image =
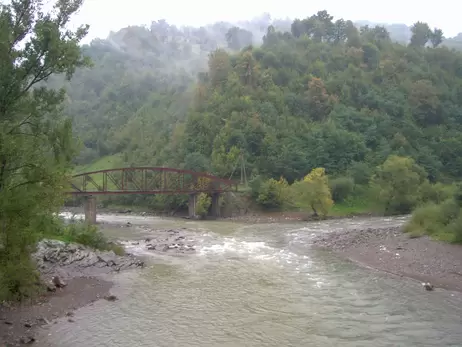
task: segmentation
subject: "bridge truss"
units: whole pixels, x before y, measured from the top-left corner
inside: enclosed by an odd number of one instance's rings
[[[102,170],[78,174],[72,177],[70,194],[77,195],[100,195],[123,194],[192,194],[204,192],[209,193],[220,193],[230,191],[237,191],[237,181],[224,179],[205,173],[170,168],[150,167],[130,167],[125,168]]]

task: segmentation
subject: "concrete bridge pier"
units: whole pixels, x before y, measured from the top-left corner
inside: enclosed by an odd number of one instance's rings
[[[189,195],[188,206],[188,216],[191,218],[195,217],[196,213],[195,208],[196,202],[197,198],[196,200],[197,195],[195,194],[191,194]]]
[[[85,196],[84,204],[85,222],[88,224],[92,225],[96,224],[96,214],[97,216],[96,209],[96,199],[94,196],[88,195],[90,196]]]
[[[212,217],[220,217],[220,204],[219,206],[220,193],[214,193],[212,194],[211,211]]]

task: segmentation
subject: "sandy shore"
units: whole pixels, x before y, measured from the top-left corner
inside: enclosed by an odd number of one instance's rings
[[[361,265],[400,276],[408,277],[423,282],[429,282],[438,288],[462,292],[462,245],[453,245],[435,241],[427,237],[411,238],[398,227],[393,228],[384,228],[360,230],[349,230],[331,233],[321,236],[314,241],[315,246],[330,250]]]

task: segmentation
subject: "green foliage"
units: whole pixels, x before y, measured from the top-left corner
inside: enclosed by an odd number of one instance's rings
[[[329,181],[329,186],[332,194],[332,198],[335,203],[340,203],[346,200],[353,193],[354,187],[354,180],[349,177],[340,177]]]
[[[374,168],[392,154],[412,158],[427,171],[431,182],[444,178],[451,180],[462,176],[462,166],[458,153],[462,150],[461,117],[462,104],[457,96],[462,78],[460,67],[462,56],[441,46],[442,32],[437,29],[430,31],[425,23],[416,23],[413,27],[377,26],[364,25],[359,29],[350,21],[341,19],[335,20],[325,10],[293,22],[272,20],[263,17],[237,27],[227,23],[217,23],[205,30],[193,28],[179,29],[162,21],[152,24],[151,28],[130,27],[111,34],[108,40],[96,40],[82,49],[96,62],[94,70],[79,69],[73,81],[66,85],[69,99],[67,107],[85,147],[78,159],[78,163],[87,163],[101,156],[120,154],[126,164],[168,166],[212,172],[227,178],[233,171],[236,153],[244,154],[248,172],[255,170],[266,179],[283,176],[290,182],[297,180],[315,167],[324,167],[329,175],[334,177],[348,175],[361,185],[367,184]],[[252,33],[254,40],[264,35],[261,47],[247,47],[252,40]],[[222,48],[227,46],[242,51],[233,53]],[[195,83],[196,72],[207,67]],[[53,80],[54,85],[62,85],[61,81]],[[234,177],[238,178],[239,170],[234,170]],[[399,41],[409,46],[393,43]],[[430,43],[436,48],[425,47]]]
[[[279,209],[284,207],[287,202],[288,197],[287,194],[288,185],[287,181],[282,178],[278,181],[274,179],[270,179],[261,183],[258,188],[258,194],[256,198],[256,202],[263,207],[267,209]]]
[[[119,255],[123,255],[124,251],[123,247],[109,241],[102,232],[100,232],[96,226],[85,223],[72,220],[69,224],[56,217],[47,217],[42,219],[39,237],[42,238],[47,238],[60,240],[69,243],[75,243],[90,247],[91,248],[106,251],[113,251]]]
[[[207,194],[206,193],[202,193],[198,195],[195,208],[196,212],[196,216],[197,215],[202,218],[205,218],[207,215],[212,202],[212,201],[211,197]]]
[[[324,168],[314,168],[309,174],[305,176],[303,180],[296,181],[291,187],[292,196],[296,206],[304,210],[311,209],[315,216],[326,217],[328,213],[333,205],[333,201],[329,187],[328,177],[326,176]]]
[[[411,219],[405,227],[405,231],[414,237],[425,235],[429,235],[434,238],[443,241],[458,243],[462,243],[462,216],[461,209],[454,196],[438,204],[432,203],[421,207],[415,210]]]
[[[38,280],[29,258],[29,254],[40,233],[37,229],[48,216],[59,208],[63,201],[63,191],[66,187],[72,158],[75,153],[75,146],[72,139],[70,122],[62,117],[62,103],[65,98],[64,90],[46,89],[43,85],[52,74],[60,74],[69,79],[77,68],[87,66],[89,61],[82,56],[78,42],[85,36],[88,27],[84,26],[80,27],[74,32],[66,30],[72,15],[80,8],[81,0],[64,0],[56,2],[52,12],[46,13],[42,7],[42,1],[15,0],[0,6],[0,149],[0,274],[3,298],[20,298],[30,294],[30,290]]]
[[[421,199],[421,186],[427,182],[426,173],[423,168],[416,164],[413,159],[406,157],[401,157],[394,155],[390,155],[384,163],[377,168],[377,171],[371,183],[378,188],[378,199],[382,205],[385,214],[404,214],[409,213],[417,206]]]

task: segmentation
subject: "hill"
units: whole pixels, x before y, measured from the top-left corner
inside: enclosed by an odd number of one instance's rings
[[[174,166],[213,171],[220,175],[229,176],[233,170],[238,151],[244,152],[250,169],[265,176],[295,179],[317,166],[324,166],[330,175],[338,175],[353,170],[366,171],[380,163],[392,152],[412,156],[429,172],[432,180],[460,177],[462,169],[458,154],[462,145],[460,133],[461,113],[461,55],[444,47],[442,33],[432,31],[423,23],[417,26],[408,46],[395,43],[396,39],[383,27],[359,26],[349,21],[334,20],[324,11],[303,20],[272,20],[267,14],[250,22],[235,24],[219,23],[199,28],[178,28],[163,21],[154,22],[150,28],[130,27],[110,35],[106,40],[96,40],[82,48],[95,64],[92,69],[78,71],[71,83],[66,85],[68,93],[68,112],[73,118],[77,135],[83,140],[84,148],[76,163],[88,164],[102,157],[116,155],[125,164]],[[61,86],[63,81],[56,79],[50,83]]]

